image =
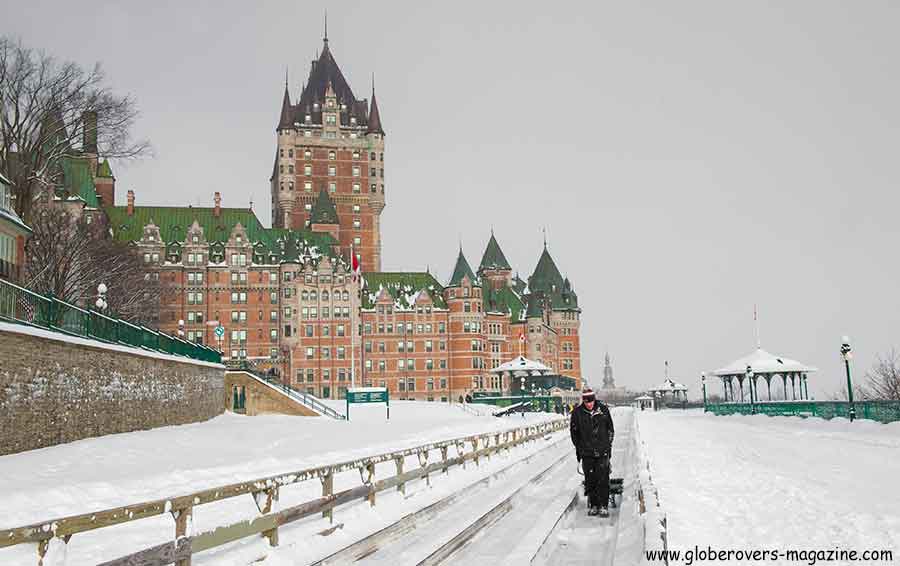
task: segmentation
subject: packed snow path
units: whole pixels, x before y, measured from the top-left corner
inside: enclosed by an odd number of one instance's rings
[[[587,503],[582,491],[578,491],[576,504],[568,508],[540,549],[532,564],[561,565],[585,565],[608,566],[618,563],[629,564],[638,559],[641,555],[627,556],[617,562],[616,557],[619,538],[619,527],[622,521],[630,524],[638,521],[637,504],[634,500],[635,461],[634,457],[633,412],[629,409],[613,409],[613,415],[616,432],[611,461],[611,476],[624,478],[622,496],[617,507],[610,509],[610,518],[591,517],[587,515]],[[577,476],[577,490],[581,489],[581,476]],[[572,494],[571,489],[568,493],[571,500]],[[507,564],[523,563],[519,561]]]
[[[900,547],[900,422],[885,425],[869,421],[824,420],[815,418],[752,416],[712,416],[699,410],[685,411],[637,411],[637,423],[649,457],[653,479],[668,520],[668,545],[670,549],[706,548],[847,549],[853,550],[892,549],[896,561]]]
[[[488,565],[493,566],[529,564],[614,564],[618,534],[618,510],[608,519],[588,517],[581,486],[582,476],[577,473],[577,464],[568,434],[564,431],[554,443],[529,460],[495,478],[488,484],[482,484],[470,489],[450,506],[437,513],[418,518],[402,531],[402,535],[383,539],[375,550],[357,563],[375,565],[424,565],[445,564]],[[634,475],[632,424],[633,414],[630,409],[613,411],[617,431],[613,454],[613,468],[616,476],[627,475],[625,491],[629,498],[625,507],[629,521],[638,522],[637,503],[633,498],[634,485],[630,480]],[[276,555],[288,564],[300,564],[289,559],[290,552],[279,551]],[[329,564],[351,563],[351,557],[325,562]],[[629,546],[635,558],[624,563],[636,563],[640,553]],[[574,497],[578,505],[571,506]]]

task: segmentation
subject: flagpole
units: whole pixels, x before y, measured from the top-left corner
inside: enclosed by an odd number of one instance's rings
[[[355,388],[355,336],[358,324],[352,317],[355,315],[358,319],[358,301],[351,305],[351,312],[355,314],[351,315],[351,388]],[[352,280],[357,283],[357,289],[359,284],[356,277],[356,272],[354,268],[355,257],[354,253],[353,244],[351,244],[351,254],[350,263],[352,276]]]

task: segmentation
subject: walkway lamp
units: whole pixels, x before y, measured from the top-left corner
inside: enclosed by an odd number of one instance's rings
[[[840,351],[845,363],[847,382],[849,409],[849,420],[852,422],[856,417],[849,362],[852,356],[850,343],[849,342],[849,337],[844,336],[842,340],[842,345]]]
[[[704,412],[708,412],[707,405],[707,401],[706,380],[706,376],[705,372],[702,372],[701,375],[702,390],[703,394]]]
[[[525,408],[524,404],[525,400],[525,383],[526,379],[523,375],[520,379],[520,393],[522,400],[521,412],[523,419],[525,416]]]
[[[753,379],[754,373],[751,366],[749,364],[746,369],[746,376],[750,389],[750,395],[751,413],[755,414],[754,394]]]
[[[99,311],[104,312],[108,307],[108,303],[106,299],[106,294],[108,290],[107,286],[103,283],[100,283],[97,288],[97,295],[98,297],[95,303],[95,305]]]

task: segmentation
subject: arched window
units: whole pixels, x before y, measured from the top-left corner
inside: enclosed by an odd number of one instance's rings
[[[302,300],[304,301],[308,301],[309,299],[309,295],[308,291],[304,290],[302,293]]]
[[[342,297],[344,301],[348,301],[349,299],[349,294],[347,291],[343,291]]]
[[[310,300],[315,301],[317,300],[317,292],[314,290],[310,292]]]
[[[329,299],[329,294],[327,290],[323,290],[321,296],[322,294],[322,300],[324,301],[328,301]]]

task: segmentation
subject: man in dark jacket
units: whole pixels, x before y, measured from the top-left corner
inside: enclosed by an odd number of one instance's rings
[[[589,515],[608,516],[610,461],[611,448],[614,436],[614,426],[608,407],[596,399],[593,391],[589,387],[582,392],[582,403],[573,410],[570,422],[571,438],[576,450],[576,456],[581,463],[585,476],[585,485],[588,498]]]

